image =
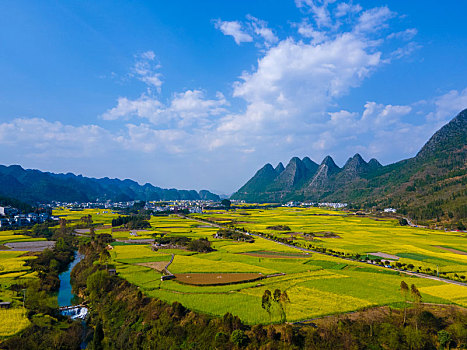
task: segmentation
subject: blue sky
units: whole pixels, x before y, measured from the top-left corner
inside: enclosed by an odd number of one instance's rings
[[[294,1],[39,1],[7,1],[0,2],[0,163],[56,172],[74,172],[88,176],[129,178],[163,187],[206,189],[224,193],[234,192],[265,163],[287,162],[292,156],[308,156],[319,163],[329,153],[340,166],[357,151],[367,160],[374,157],[386,164],[414,156],[431,134],[467,106],[467,29],[464,18],[467,4],[460,1],[362,1],[358,2],[298,0]]]

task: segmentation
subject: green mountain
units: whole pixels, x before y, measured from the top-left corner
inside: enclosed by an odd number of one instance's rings
[[[205,190],[199,192],[192,190],[162,189],[148,183],[141,185],[134,181],[104,178],[98,179],[85,177],[71,173],[65,174],[57,174],[35,170],[26,170],[18,165],[6,166],[0,165],[0,195],[17,199],[29,203],[47,203],[52,201],[73,202],[84,202],[100,200],[122,201],[141,200],[147,201],[152,200],[197,200],[201,199],[208,200],[220,200],[218,195]]]
[[[375,159],[371,159],[367,164],[358,153],[349,159],[342,169],[338,167],[330,156],[326,157],[319,166],[306,166],[307,161],[294,157],[280,174],[275,175],[271,172],[267,178],[258,173],[255,181],[263,183],[261,187],[256,187],[250,181],[233,195],[231,199],[241,199],[252,202],[286,202],[292,200],[330,202],[345,202],[356,206],[371,207],[385,207],[392,206],[398,208],[400,212],[410,213],[412,217],[422,219],[447,216],[458,218],[467,218],[467,109],[466,109],[435,133],[415,157],[392,164],[383,166]]]

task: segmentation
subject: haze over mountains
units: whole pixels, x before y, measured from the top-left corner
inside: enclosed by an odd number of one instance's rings
[[[319,165],[307,157],[300,159],[294,156],[285,168],[281,162],[274,168],[271,164],[267,164],[262,168],[230,198],[241,199],[252,202],[285,202],[291,200],[344,202],[366,206],[394,206],[419,218],[437,217],[448,214],[463,218],[467,217],[467,108],[435,133],[415,157],[392,164],[383,167],[375,158],[367,162],[357,153],[348,160],[342,168],[338,167],[329,155]]]
[[[0,165],[0,195],[17,199],[29,203],[45,203],[53,201],[72,202],[92,202],[98,200],[124,201],[139,200],[147,201],[152,200],[219,200],[219,196],[206,190],[197,191],[191,190],[164,189],[147,183],[143,185],[128,179],[124,180],[105,178],[98,179],[85,177],[71,173],[63,174],[57,174],[35,170],[26,170],[18,165],[6,166]]]

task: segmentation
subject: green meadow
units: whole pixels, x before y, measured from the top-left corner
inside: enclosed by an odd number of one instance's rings
[[[6,337],[10,336],[24,329],[29,325],[29,321],[22,306],[22,297],[8,288],[12,285],[32,279],[37,278],[36,274],[31,272],[29,267],[25,265],[27,260],[35,258],[30,256],[23,256],[27,252],[17,251],[3,251],[0,251],[0,300],[6,302],[11,302],[11,308],[7,309],[0,309],[0,339]],[[2,232],[0,232],[0,237],[2,236]]]
[[[306,209],[300,208],[276,208],[268,210],[255,210],[215,211],[202,215],[196,214],[200,218],[207,217],[211,220],[229,221],[236,227],[268,234],[277,238],[288,239],[304,247],[314,246],[321,247],[354,255],[359,254],[364,256],[379,252],[396,256],[399,262],[413,265],[417,268],[436,270],[451,277],[455,274],[464,275],[467,283],[467,234],[459,232],[449,232],[404,226],[400,226],[397,219],[361,217],[342,211],[313,208]],[[281,231],[273,230],[268,227],[286,224],[291,230]],[[327,232],[330,237],[325,237]]]
[[[372,218],[349,215],[345,212],[317,209],[282,208],[261,210],[244,208],[230,211],[214,211],[185,218],[177,216],[152,217],[150,221],[152,227],[147,231],[152,235],[186,236],[194,239],[203,238],[210,240],[215,251],[208,253],[198,253],[180,249],[163,249],[153,250],[151,245],[114,243],[110,255],[119,275],[139,287],[146,295],[170,302],[178,301],[188,308],[214,315],[221,316],[228,312],[238,316],[248,324],[279,322],[281,318],[281,310],[274,304],[269,313],[260,306],[264,291],[279,289],[287,292],[290,302],[285,304],[287,320],[292,322],[384,305],[401,307],[405,301],[398,288],[403,279],[408,285],[415,284],[422,294],[423,302],[461,305],[467,307],[467,287],[452,285],[438,281],[409,276],[374,265],[316,253],[305,253],[291,247],[259,237],[252,243],[212,238],[218,229],[193,219],[207,219],[252,231],[267,233],[279,237],[289,237],[304,245],[311,244],[360,255],[379,252],[397,256],[401,261],[432,266],[436,263],[443,269],[460,273],[467,271],[467,256],[437,247],[451,247],[461,251],[467,249],[467,238],[458,233],[447,233],[400,226],[396,220],[376,220]],[[266,277],[257,281],[204,286],[178,283],[177,279],[161,281],[161,266],[165,266],[174,254],[174,259],[168,270],[175,274],[203,273],[220,275],[231,273],[256,273]],[[288,226],[291,230],[279,231],[269,228],[278,225]],[[333,232],[333,238],[325,238],[322,232]],[[109,224],[111,216],[103,220],[102,224]],[[312,241],[305,233],[314,233]]]

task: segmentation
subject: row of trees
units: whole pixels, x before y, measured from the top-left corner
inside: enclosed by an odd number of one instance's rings
[[[151,218],[146,215],[131,215],[129,216],[119,216],[118,218],[112,219],[112,224],[111,222],[112,227],[116,227],[124,225],[125,228],[130,229],[143,229],[150,228],[151,226],[148,220]]]
[[[155,243],[163,245],[170,245],[176,247],[186,247],[187,250],[193,251],[200,252],[204,253],[213,251],[215,250],[211,247],[211,243],[207,238],[202,238],[194,240],[188,237],[182,236],[169,236],[163,235],[161,236],[155,237]]]

